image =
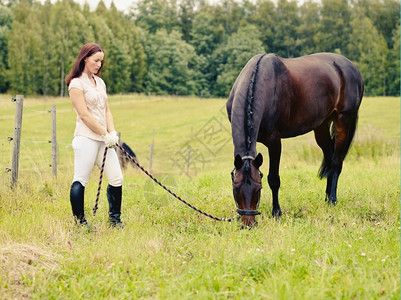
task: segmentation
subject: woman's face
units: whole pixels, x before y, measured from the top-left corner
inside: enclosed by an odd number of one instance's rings
[[[98,52],[90,56],[85,59],[85,65],[84,72],[90,73],[93,74],[97,74],[100,68],[101,68],[102,62],[104,58],[104,53],[102,52]]]

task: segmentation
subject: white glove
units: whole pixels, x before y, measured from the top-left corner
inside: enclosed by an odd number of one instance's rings
[[[115,134],[106,133],[103,137],[105,143],[107,148],[115,147],[118,143],[118,136]]]
[[[112,136],[115,138],[115,145],[118,145],[119,139],[119,138],[116,131],[111,131],[110,134]]]

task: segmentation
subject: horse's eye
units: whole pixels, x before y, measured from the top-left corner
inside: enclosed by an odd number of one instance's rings
[[[241,183],[233,183],[233,189],[235,192],[239,192],[241,187]]]

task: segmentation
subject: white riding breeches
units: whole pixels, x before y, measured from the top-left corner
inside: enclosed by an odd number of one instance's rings
[[[74,152],[74,177],[73,182],[78,181],[84,186],[86,186],[89,180],[90,174],[95,164],[100,168],[102,165],[105,147],[105,143],[101,141],[97,141],[83,136],[75,136],[72,141],[72,145]],[[107,178],[110,185],[116,187],[122,186],[123,177],[117,154],[115,148],[108,148],[104,169],[104,174]]]

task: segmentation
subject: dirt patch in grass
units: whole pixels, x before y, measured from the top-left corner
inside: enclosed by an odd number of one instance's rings
[[[38,274],[44,272],[50,273],[59,266],[59,255],[42,248],[32,245],[14,243],[0,246],[0,278],[2,283],[0,287],[0,293],[7,299],[28,299],[33,292],[35,287],[35,280]]]

